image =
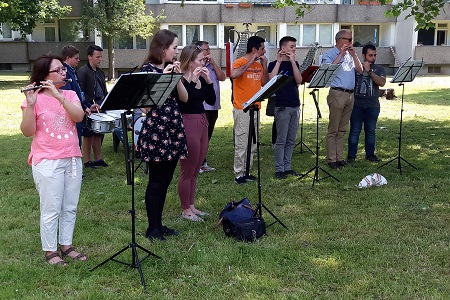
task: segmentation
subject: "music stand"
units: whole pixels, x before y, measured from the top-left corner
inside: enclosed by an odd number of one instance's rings
[[[402,130],[402,122],[404,99],[404,82],[412,82],[416,76],[423,65],[423,59],[420,61],[415,61],[410,58],[405,62],[404,62],[393,77],[390,82],[393,83],[399,83],[399,86],[402,86],[401,107],[400,117],[398,151],[398,156],[379,166],[378,168],[381,168],[386,165],[396,160],[397,160],[397,167],[400,171],[400,175],[402,175],[402,170],[401,161],[403,161],[413,168],[417,170],[416,167],[401,156]]]
[[[303,99],[301,111],[300,133],[300,140],[294,147],[294,148],[300,145],[300,153],[303,153],[303,146],[305,146],[314,156],[315,154],[303,141],[304,118],[305,94],[306,84],[304,83],[310,82],[317,69],[320,67],[316,66],[308,66],[306,70],[302,72],[301,77],[302,75],[303,95]]]
[[[249,176],[250,162],[250,156],[252,140],[257,146],[257,158],[258,202],[255,209],[254,216],[258,215],[262,216],[262,207],[276,220],[267,226],[268,227],[278,222],[287,230],[287,226],[262,202],[261,179],[260,156],[259,127],[259,126],[254,127],[254,116],[255,110],[257,115],[257,124],[259,124],[259,109],[256,103],[260,102],[274,94],[278,90],[284,87],[289,82],[295,78],[279,74],[275,76],[266,84],[249,100],[243,104],[243,108],[244,112],[249,111],[250,120],[249,127],[249,133],[247,149],[246,176]]]
[[[319,93],[319,88],[328,87],[336,75],[337,71],[341,65],[337,64],[324,64],[319,67],[307,88],[313,88],[309,95],[312,95],[315,105],[317,113],[316,116],[316,145],[315,162],[315,166],[297,179],[300,180],[307,176],[313,178],[312,187],[313,188],[316,181],[318,182],[329,177],[334,179],[339,182],[339,180],[321,167],[319,165],[319,119],[322,118],[320,110],[319,105],[315,92]],[[328,175],[320,179],[319,179],[319,170]],[[307,174],[312,173],[314,170],[314,176],[312,177]]]
[[[141,263],[151,255],[159,259],[162,258],[141,246],[136,242],[135,221],[135,209],[134,160],[134,150],[130,151],[128,144],[127,123],[126,114],[132,114],[131,108],[144,107],[162,105],[170,94],[182,75],[178,74],[141,73],[123,74],[101,104],[102,109],[107,110],[126,109],[126,112],[121,114],[122,128],[124,132],[124,150],[127,180],[127,184],[131,186],[131,209],[128,211],[131,216],[131,242],[123,248],[90,270],[93,271],[105,264],[109,261],[113,261],[130,267],[138,269],[142,285],[146,288],[145,279],[142,270]],[[116,257],[128,249],[132,250],[132,262],[128,263],[116,259]],[[141,260],[138,255],[138,248],[147,254]]]

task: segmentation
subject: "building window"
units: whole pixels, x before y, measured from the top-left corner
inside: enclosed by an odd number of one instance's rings
[[[7,24],[1,24],[1,34],[4,40],[5,39],[12,39],[12,31],[9,25]]]
[[[440,74],[441,72],[441,67],[439,66],[428,66],[428,74]]]
[[[60,41],[63,42],[75,42],[82,41],[84,37],[83,31],[80,28],[78,24],[78,20],[72,19],[62,19],[58,21],[59,28],[58,26],[60,37]]]
[[[116,49],[146,49],[146,39],[140,36],[130,36],[125,34],[117,37],[114,37],[113,42],[113,47]],[[108,46],[108,39],[106,35],[102,35],[102,45],[105,50]]]
[[[44,27],[45,31],[45,42],[56,42],[56,28],[54,27],[46,27],[48,26]]]
[[[230,30],[234,29],[234,26],[224,26],[224,42],[227,43],[229,41],[233,43],[234,43],[235,39],[235,37],[236,33],[233,31],[230,32]]]
[[[296,43],[297,47],[298,45],[299,47],[301,42],[299,38],[300,36],[300,26],[298,25],[287,25],[287,35],[290,36],[291,36],[297,39]]]
[[[147,49],[147,43],[146,39],[140,36],[136,36],[135,38],[136,42],[136,49]]]
[[[209,42],[210,46],[218,46],[218,42],[217,25],[197,25],[191,24],[189,25],[168,25],[168,30],[172,31],[176,33],[179,39],[179,46],[184,46],[193,44],[198,41],[203,40]]]
[[[436,45],[442,45],[440,46],[447,45],[447,32],[448,24],[442,23],[438,23],[436,27],[437,31],[436,38]]]
[[[186,45],[189,45],[194,44],[198,41],[200,40],[200,26],[198,25],[186,25]]]
[[[434,42],[435,28],[431,28],[427,29],[419,29],[418,33],[417,44],[420,45],[434,45]]]
[[[272,45],[273,44],[270,38],[271,28],[270,26],[259,26],[258,25],[257,30],[261,30],[257,35],[265,39],[266,42]]]
[[[332,24],[302,24],[300,25],[287,25],[287,34],[296,38],[297,40],[297,45],[306,47],[310,45],[315,42],[319,42],[323,46],[329,46],[333,44],[333,31]]]
[[[304,46],[308,46],[317,41],[316,36],[316,25],[305,25],[307,24],[303,25],[303,40],[301,45]]]
[[[353,42],[355,46],[360,47],[361,47],[367,44],[372,44],[376,46],[378,46],[379,42],[379,25],[354,25],[353,28]]]

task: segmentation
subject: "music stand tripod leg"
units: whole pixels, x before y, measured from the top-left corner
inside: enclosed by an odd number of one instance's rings
[[[250,115],[250,124],[255,124],[254,123],[254,114],[256,111],[257,118],[256,125],[256,129],[254,125],[253,126],[254,130],[249,130],[249,146],[251,146],[250,141],[256,141],[257,149],[256,148],[257,156],[257,163],[258,197],[258,202],[255,211],[253,215],[254,217],[258,215],[262,217],[262,207],[276,220],[265,227],[268,227],[276,223],[278,223],[286,229],[288,229],[286,225],[271,211],[268,208],[262,201],[261,177],[260,154],[259,130],[259,107],[252,106],[249,111]],[[252,149],[248,148],[247,153]]]

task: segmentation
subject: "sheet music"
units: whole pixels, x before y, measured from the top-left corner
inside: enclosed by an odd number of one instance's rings
[[[336,77],[337,71],[341,66],[340,64],[322,64],[316,72],[310,83],[307,87],[310,88],[316,88],[329,87],[331,83],[334,79]]]
[[[279,89],[281,88],[291,80],[295,79],[294,78],[289,76],[278,74],[271,79],[252,97],[247,101],[243,104],[243,107],[244,111],[255,102],[260,101],[264,98],[268,98],[269,97]]]
[[[411,60],[411,57],[403,63],[397,71],[393,78],[392,78],[390,82],[395,83],[412,82],[422,67],[423,65],[423,59],[420,61]]]
[[[101,105],[101,109],[106,110],[128,109],[161,105],[163,104],[175,87],[177,83],[181,78],[183,74],[173,73],[158,73],[138,72],[136,73],[132,73],[122,74],[112,89],[105,98]]]

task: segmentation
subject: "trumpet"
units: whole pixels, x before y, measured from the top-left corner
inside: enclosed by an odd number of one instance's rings
[[[32,90],[36,90],[41,88],[44,86],[42,85],[38,85],[36,86],[25,88],[20,90],[20,92],[24,92]],[[54,82],[54,84],[59,84],[68,82],[72,82],[72,79],[68,78],[70,79],[66,79],[62,81]]]

